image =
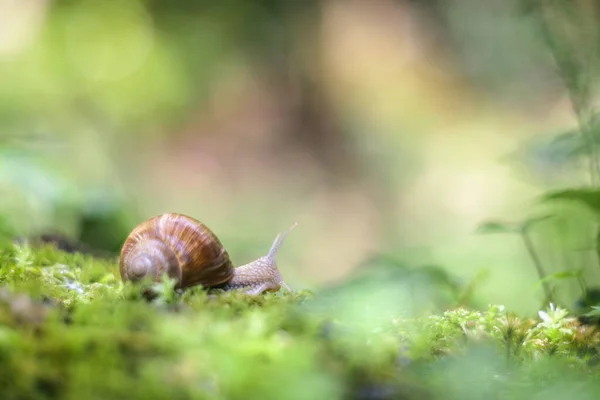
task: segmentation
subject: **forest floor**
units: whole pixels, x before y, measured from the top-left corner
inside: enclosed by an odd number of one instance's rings
[[[520,318],[499,305],[477,310],[461,307],[426,315],[407,317],[393,307],[382,311],[365,296],[335,296],[309,292],[271,293],[252,298],[237,292],[206,293],[201,287],[177,293],[169,281],[153,286],[159,297],[148,301],[138,285],[122,284],[115,261],[67,253],[48,247],[36,249],[23,245],[11,245],[0,256],[0,394],[3,399],[285,399],[554,399],[576,394],[579,400],[596,398],[600,390],[599,367],[600,336],[594,326],[582,325],[564,310],[550,305],[535,318]]]

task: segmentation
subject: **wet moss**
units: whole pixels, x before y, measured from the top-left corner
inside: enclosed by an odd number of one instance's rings
[[[327,307],[320,307],[321,295],[308,292],[272,293],[253,298],[238,292],[207,293],[201,287],[177,293],[169,281],[154,286],[157,297],[151,301],[143,296],[143,287],[120,282],[116,260],[62,252],[50,246],[35,249],[22,244],[8,247],[0,255],[0,391],[6,399],[69,399],[73,398],[184,399],[393,399],[484,398],[526,398],[561,383],[566,388],[577,385],[580,394],[598,391],[600,336],[593,326],[584,326],[561,309],[551,306],[533,318],[520,318],[496,305],[484,310],[457,308],[437,314],[406,317],[393,312],[379,315],[375,324],[362,319],[358,312],[352,321],[338,311],[350,298],[346,295],[338,300],[327,298]]]

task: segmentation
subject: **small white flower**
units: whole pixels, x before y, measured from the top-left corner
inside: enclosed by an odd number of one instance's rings
[[[538,314],[541,319],[545,322],[548,323],[552,322],[552,318],[544,311],[539,311]]]

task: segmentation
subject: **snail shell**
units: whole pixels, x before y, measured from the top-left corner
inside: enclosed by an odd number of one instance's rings
[[[178,281],[177,288],[184,288],[200,284],[207,287],[212,287],[220,285],[230,280],[234,274],[234,268],[226,250],[215,234],[201,222],[191,217],[175,213],[170,213],[153,217],[137,226],[130,234],[123,245],[120,258],[120,272],[123,280],[138,281],[150,275],[156,282],[166,272],[169,277]]]

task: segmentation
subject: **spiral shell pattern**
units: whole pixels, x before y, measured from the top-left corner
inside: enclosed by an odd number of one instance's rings
[[[200,221],[185,215],[173,213],[168,213],[151,218],[143,222],[133,230],[126,240],[122,248],[120,258],[120,272],[123,280],[138,281],[148,276],[155,281],[159,281],[165,271],[171,278],[177,279],[177,288],[184,288],[196,285],[201,285],[205,287],[213,287],[221,285],[231,280],[234,274],[234,268],[227,252],[215,234]]]

